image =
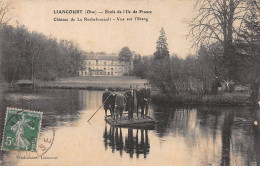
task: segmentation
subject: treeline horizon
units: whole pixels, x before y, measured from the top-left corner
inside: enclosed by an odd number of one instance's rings
[[[83,59],[87,53],[80,49],[78,44],[74,42],[65,40],[58,40],[53,37],[48,37],[40,33],[34,31],[30,31],[23,25],[17,25],[16,27],[9,25],[3,25],[0,31],[1,35],[1,46],[2,56],[1,71],[6,81],[12,84],[18,80],[23,79],[29,79],[34,82],[37,80],[53,80],[57,77],[63,77],[76,76],[78,73],[78,71],[84,69],[84,64]]]

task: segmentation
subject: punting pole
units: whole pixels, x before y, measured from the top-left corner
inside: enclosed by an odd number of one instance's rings
[[[102,104],[96,111],[90,118],[87,122],[89,122],[94,116],[96,114],[101,107],[102,109],[102,107],[110,96],[111,95],[113,94],[110,94]]]

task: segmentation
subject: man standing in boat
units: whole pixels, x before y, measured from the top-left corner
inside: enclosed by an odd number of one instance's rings
[[[139,117],[139,109],[140,107],[142,111],[141,110],[141,115],[143,118],[143,114],[142,110],[143,112],[144,106],[144,101],[143,92],[137,84],[136,89],[137,103],[137,108],[136,113],[137,111],[137,117]]]
[[[111,117],[114,121],[115,117],[115,101],[117,94],[113,93],[112,92],[109,98],[108,98],[111,115]]]
[[[103,105],[105,112],[105,116],[107,116],[107,111],[109,108],[109,100],[108,100],[111,94],[108,89],[105,89],[105,92],[103,93],[102,100]],[[110,112],[111,114],[111,110],[110,108]]]
[[[116,94],[115,103],[115,116],[116,116],[115,120],[118,121],[118,116],[120,116],[120,120],[122,119],[122,115],[125,107],[126,101],[125,96],[121,93],[117,95]]]
[[[150,100],[151,93],[150,89],[149,89],[147,84],[145,82],[144,87],[142,90],[143,92],[142,91],[143,95],[143,97],[144,103],[143,101],[144,106],[144,110],[143,108],[141,114],[143,117],[144,111],[145,109],[145,114],[147,117],[148,113],[148,108]]]
[[[128,118],[129,120],[133,120],[133,115],[135,108],[136,110],[137,105],[135,104],[136,102],[136,92],[131,84],[130,89],[131,90],[129,90],[125,93],[126,101],[127,99],[126,107],[126,111],[128,111]]]

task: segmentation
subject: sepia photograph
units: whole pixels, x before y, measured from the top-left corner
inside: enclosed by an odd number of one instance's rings
[[[260,0],[43,0],[0,0],[0,166],[260,166],[260,160],[260,24]]]

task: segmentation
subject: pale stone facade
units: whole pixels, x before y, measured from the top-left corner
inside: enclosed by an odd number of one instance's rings
[[[99,56],[88,58],[85,59],[85,70],[81,71],[79,71],[79,76],[122,76],[129,73],[132,69],[132,60],[129,64],[129,62],[120,61],[118,55],[102,55],[104,56]]]

